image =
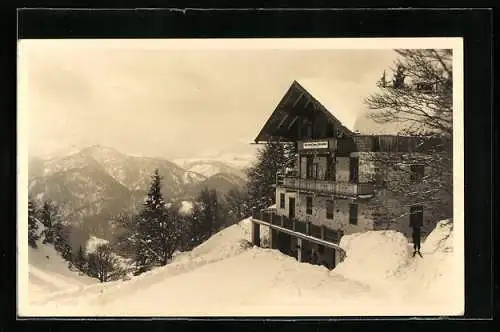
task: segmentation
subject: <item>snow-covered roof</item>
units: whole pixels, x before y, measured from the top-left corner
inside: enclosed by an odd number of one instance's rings
[[[355,126],[358,115],[356,110],[352,109],[347,109],[343,106],[341,106],[341,98],[331,83],[324,79],[314,78],[302,78],[295,81],[302,87],[332,115],[341,122],[343,126],[353,132],[355,131]]]

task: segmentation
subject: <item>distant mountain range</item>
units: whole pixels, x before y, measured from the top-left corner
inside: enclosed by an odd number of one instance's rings
[[[164,159],[133,156],[124,154],[114,149],[96,145],[62,156],[54,157],[50,159],[32,158],[29,163],[29,194],[40,200],[49,199],[57,203],[62,209],[66,219],[75,225],[82,225],[87,230],[97,235],[106,237],[107,222],[114,216],[124,211],[135,211],[142,202],[149,188],[153,171],[157,168],[163,179],[162,191],[167,199],[174,199],[192,200],[203,187],[213,188],[224,194],[232,188],[244,189],[245,183],[245,174],[242,168],[219,160],[185,160],[182,166]]]

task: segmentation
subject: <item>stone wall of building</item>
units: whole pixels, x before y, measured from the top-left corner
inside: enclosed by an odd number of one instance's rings
[[[288,217],[289,211],[289,198],[291,197],[296,199],[297,194],[294,192],[287,192],[286,189],[278,187],[276,190],[276,214],[278,215],[282,215]],[[281,207],[281,194],[284,194],[285,199],[284,203],[284,207]]]
[[[373,225],[375,230],[384,230],[388,229],[400,232],[406,235],[408,239],[411,239],[411,234],[412,230],[410,226],[410,206],[401,204],[400,199],[396,196],[389,193],[386,193],[383,200],[376,203],[380,204],[390,212],[380,220],[374,221]],[[441,216],[436,215],[435,211],[427,208],[423,205],[423,218],[422,235],[424,236],[430,233],[435,227]],[[374,210],[376,207],[371,206],[370,209]]]
[[[358,177],[360,183],[375,181],[384,182],[389,190],[380,189],[376,191],[375,199],[368,199],[362,203],[358,203],[358,225],[349,225],[349,203],[353,203],[352,199],[334,199],[334,219],[327,219],[326,212],[327,201],[334,198],[318,195],[313,195],[313,207],[312,215],[306,214],[306,194],[293,192],[288,192],[283,188],[276,188],[277,213],[288,217],[289,205],[289,198],[294,197],[296,201],[295,214],[298,220],[311,222],[316,225],[324,225],[335,230],[341,230],[346,234],[374,229],[392,229],[403,233],[411,239],[410,216],[410,204],[404,203],[399,195],[391,194],[390,187],[409,180],[410,174],[409,168],[399,172],[395,172],[383,167],[374,161],[374,152],[354,152],[348,157],[336,156],[336,182],[349,184],[349,157],[359,157],[359,170]],[[423,235],[429,233],[443,216],[436,213],[434,209],[429,208],[422,204],[424,208],[423,225]],[[319,158],[314,158],[322,167],[326,168],[326,158]],[[284,209],[280,207],[280,193],[285,193]],[[421,191],[422,184],[416,183],[413,188]],[[384,211],[385,215],[375,216],[377,210]],[[431,172],[430,167],[425,167],[425,173]]]
[[[333,230],[342,230],[346,234],[364,231],[371,229],[373,229],[373,221],[371,217],[371,212],[365,203],[356,203],[352,200],[342,199],[343,200],[335,199],[334,203],[333,219],[326,218],[327,200],[332,200],[334,198],[316,195],[299,194],[296,199],[296,216],[298,220],[311,223],[318,226],[324,225]],[[349,204],[358,204],[358,216],[356,225],[350,224],[349,219]],[[308,196],[312,197],[312,215],[307,214],[307,205],[306,201]]]

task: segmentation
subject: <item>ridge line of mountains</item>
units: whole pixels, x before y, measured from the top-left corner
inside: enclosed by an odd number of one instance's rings
[[[149,188],[154,170],[158,169],[163,178],[162,191],[167,200],[193,200],[202,188],[207,187],[216,190],[223,195],[233,188],[245,190],[246,178],[243,166],[251,163],[242,163],[240,159],[237,164],[211,159],[178,160],[174,163],[166,159],[126,155],[112,148],[95,145],[67,155],[48,158],[32,158],[28,164],[29,182],[29,194],[38,201],[51,200],[57,204],[68,223],[74,226],[80,226],[88,232],[107,237],[108,220],[123,212],[136,212],[143,200]]]

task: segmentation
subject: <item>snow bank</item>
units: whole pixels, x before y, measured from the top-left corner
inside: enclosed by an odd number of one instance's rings
[[[340,242],[340,246],[345,249],[346,253],[345,260],[336,267],[334,271],[348,278],[370,284],[372,284],[380,280],[385,280],[396,273],[407,264],[410,253],[407,239],[403,234],[395,231],[390,230],[388,231],[371,231],[343,236]]]
[[[453,220],[449,219],[438,222],[435,228],[426,238],[424,242],[421,246],[422,252],[431,253],[440,252],[451,252],[453,247]]]
[[[73,289],[96,283],[96,280],[69,268],[68,264],[53,247],[52,245],[42,244],[38,244],[38,248],[28,248],[28,266],[29,276],[28,278],[29,300],[34,301],[51,293],[68,289]]]
[[[418,256],[412,257],[412,247],[403,234],[393,231],[373,231],[344,236],[339,244],[347,251],[346,259],[331,272],[332,276],[339,274],[349,279],[359,281],[377,291],[385,291],[386,305],[396,305],[404,303],[404,308],[412,308],[415,315],[419,313],[424,314],[430,313],[446,315],[457,314],[463,312],[463,291],[458,283],[458,268],[453,252],[453,220],[443,220],[438,223],[434,230],[430,233],[422,244],[421,251],[423,258]]]
[[[211,264],[239,254],[251,247],[249,240],[250,228],[250,222],[245,220],[215,234],[208,240],[189,252],[176,253],[172,261],[166,266],[149,271],[124,282],[123,280],[94,285],[86,288],[84,293],[80,290],[70,289],[47,296],[34,302],[32,309],[38,312],[46,312],[47,309],[42,308],[48,305],[57,307],[57,311],[62,312],[61,308],[67,305],[71,306],[75,297],[81,297],[83,302],[85,298],[89,298],[92,305],[98,306],[113,301],[126,293],[134,296],[158,283],[165,282],[166,278],[171,278],[181,274],[185,275],[208,264]],[[100,315],[99,311],[95,315]],[[100,242],[96,240],[93,242]]]
[[[128,280],[87,286],[79,289],[57,293],[30,308],[33,315],[100,316],[323,316],[348,315],[445,315],[458,314],[464,303],[456,300],[461,291],[453,281],[456,267],[453,263],[450,247],[452,234],[451,221],[442,221],[428,237],[422,247],[423,258],[411,257],[409,244],[403,235],[393,231],[370,232],[345,236],[340,243],[347,251],[347,257],[335,270],[330,271],[323,267],[298,262],[293,258],[274,250],[250,247],[251,222],[247,219],[218,233],[190,252],[178,253],[170,264]]]
[[[461,297],[463,291],[458,284],[458,280],[456,276],[460,273],[453,254],[453,224],[451,220],[444,220],[439,222],[423,243],[421,249],[424,258],[416,259],[411,259],[411,264],[396,277],[401,283],[404,291],[402,291],[404,300],[411,302],[432,303],[436,305],[449,305],[450,301],[456,307],[460,310],[460,305],[463,304]]]

